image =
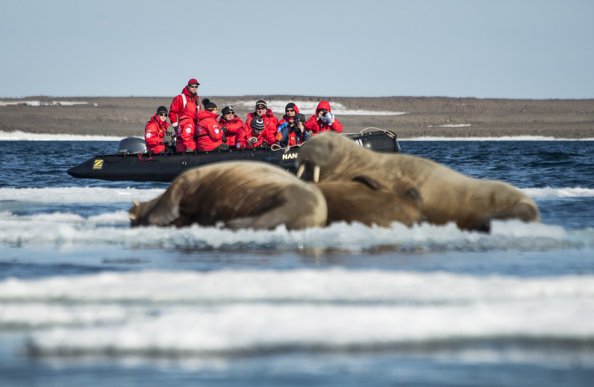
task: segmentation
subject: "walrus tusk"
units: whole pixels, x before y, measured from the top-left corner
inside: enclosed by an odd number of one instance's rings
[[[130,220],[132,221],[136,220],[137,217],[136,214],[128,214]]]
[[[139,206],[140,204],[141,203],[137,200],[133,199],[132,201],[134,206]]]
[[[313,179],[314,183],[318,183],[319,182],[320,172],[320,167],[317,165],[314,166],[313,175]]]
[[[296,177],[299,178],[302,176],[305,170],[305,164],[300,164],[296,173]]]

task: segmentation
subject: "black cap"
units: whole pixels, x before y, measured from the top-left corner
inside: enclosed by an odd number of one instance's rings
[[[211,110],[217,108],[217,105],[213,102],[209,101],[211,100],[207,98],[204,98],[202,101],[202,103],[205,109],[207,110]]]
[[[163,113],[167,114],[168,112],[167,108],[164,106],[159,106],[156,113],[158,114]]]
[[[222,114],[224,115],[229,114],[234,114],[234,110],[233,106],[225,106],[222,110]]]

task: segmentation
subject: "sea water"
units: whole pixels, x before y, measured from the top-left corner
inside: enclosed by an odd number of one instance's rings
[[[403,152],[433,159],[470,176],[508,181],[534,198],[541,210],[542,223],[494,222],[491,234],[461,231],[452,224],[435,226],[424,224],[408,228],[398,224],[385,228],[342,224],[293,232],[281,227],[271,231],[230,231],[212,227],[130,229],[127,213],[133,199],[148,200],[162,193],[168,184],[101,181],[71,178],[65,170],[93,155],[115,152],[117,141],[1,141],[0,152],[0,385],[5,386],[119,386],[208,385],[227,386],[330,385],[525,386],[592,385],[594,368],[594,141],[401,141]]]

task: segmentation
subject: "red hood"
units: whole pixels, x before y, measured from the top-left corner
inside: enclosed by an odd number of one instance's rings
[[[185,95],[188,99],[191,99],[196,100],[197,98],[197,94],[194,94],[194,95],[189,91],[187,87],[184,87],[181,93]]]
[[[198,112],[198,119],[200,120],[208,118],[213,118],[216,120],[218,113],[213,112],[206,110],[202,110]]]
[[[244,122],[237,116],[236,116],[230,120],[225,119],[223,115],[219,120],[219,123],[229,123]]]
[[[295,112],[295,114],[299,114],[300,113],[299,109],[297,105],[293,103],[293,108]]]
[[[329,102],[325,100],[321,100],[317,106],[316,110],[316,114],[318,111],[323,109],[328,111],[331,112],[331,108]]]

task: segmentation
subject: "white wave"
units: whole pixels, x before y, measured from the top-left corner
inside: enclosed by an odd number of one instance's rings
[[[81,187],[58,187],[54,188],[0,188],[0,201],[15,201],[26,202],[49,203],[115,203],[130,202],[134,199],[144,201],[154,198],[164,192],[164,189],[148,189],[124,188]]]
[[[58,212],[28,215],[16,215],[8,211],[0,212],[0,245],[15,246],[31,246],[62,245],[83,247],[90,245],[123,246],[134,248],[192,249],[196,250],[225,248],[245,250],[245,245],[277,250],[328,249],[334,248],[355,252],[382,246],[390,246],[399,251],[421,250],[426,251],[464,251],[512,249],[528,250],[569,246],[580,247],[594,245],[594,230],[567,231],[560,226],[541,224],[526,224],[519,221],[493,222],[491,234],[462,231],[452,223],[442,226],[423,224],[408,228],[396,222],[389,228],[370,227],[360,224],[335,223],[325,228],[313,228],[291,232],[282,225],[273,230],[253,230],[249,229],[234,231],[213,227],[203,227],[196,225],[179,229],[172,227],[130,228],[126,211],[120,210],[89,217],[76,214]]]
[[[52,134],[34,133],[18,131],[14,131],[10,132],[0,131],[0,141],[120,141],[123,137],[94,135],[59,134]]]
[[[10,279],[0,282],[0,300],[7,306],[7,313],[0,313],[0,327],[47,325],[29,332],[32,349],[41,353],[166,354],[203,353],[213,351],[230,352],[261,349],[379,347],[411,342],[519,337],[543,340],[582,340],[594,337],[594,276],[588,275],[539,278],[520,278],[501,276],[480,277],[443,273],[420,273],[333,269],[329,270],[259,271],[109,273],[35,280]]]
[[[297,270],[229,270],[206,272],[149,271],[120,273],[116,272],[37,279],[6,279],[0,282],[0,299],[4,302],[55,302],[62,304],[108,303],[144,305],[163,304],[211,304],[280,302],[303,303],[427,304],[492,303],[530,301],[548,301],[594,302],[594,275],[573,275],[537,278],[522,278],[498,275],[479,277],[463,274],[441,273],[394,272],[379,270],[357,270],[335,269],[319,270],[301,269]]]
[[[562,198],[569,198],[590,197],[594,197],[594,189],[590,188],[576,187],[565,187],[559,188],[546,187],[542,188],[523,188],[522,191],[534,198],[539,199]]]
[[[100,308],[95,305],[57,305],[33,302],[31,303],[9,303],[4,303],[0,311],[0,327],[23,326],[37,327],[44,326],[73,325],[115,323],[122,323],[128,318],[132,309],[123,305],[102,305]]]
[[[380,111],[356,109],[351,109],[338,102],[331,102],[332,112],[337,115],[380,115],[384,116],[387,115],[401,115],[406,114],[406,112],[386,111]],[[300,113],[308,115],[314,114],[317,106],[319,102],[313,101],[306,101],[292,100],[298,106]],[[278,116],[284,114],[286,104],[290,101],[280,100],[271,100],[267,102],[267,106]],[[239,101],[232,103],[232,105],[241,107],[250,111],[254,109],[257,99],[252,101]]]

